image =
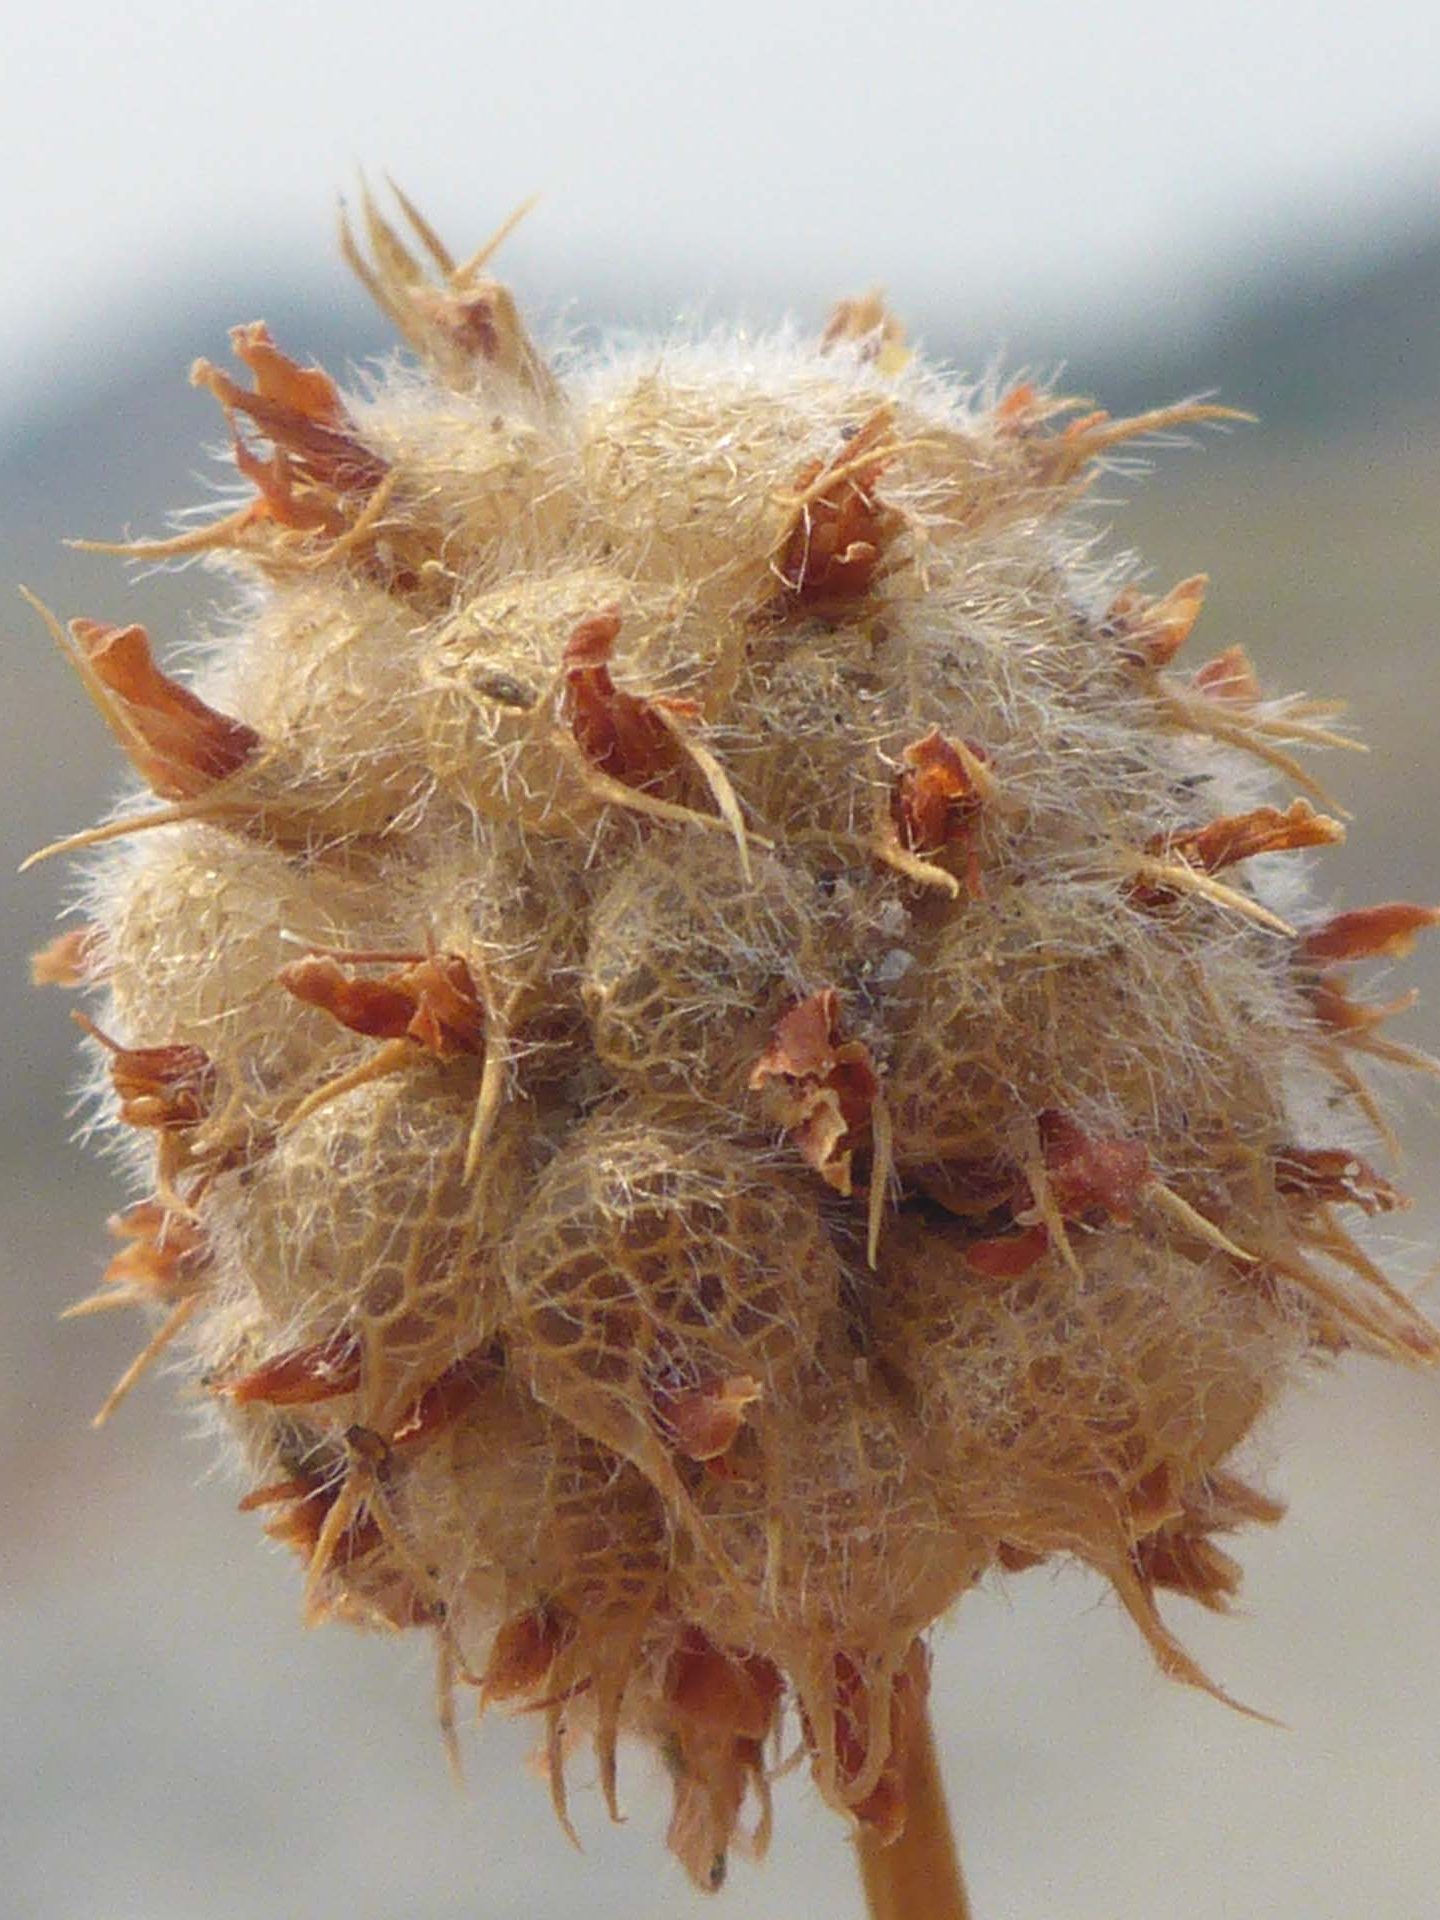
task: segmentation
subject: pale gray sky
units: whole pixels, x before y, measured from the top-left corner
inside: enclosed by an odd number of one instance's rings
[[[1372,230],[1440,184],[1440,10],[1429,0],[1326,5],[1320,0],[1117,0],[1104,4],[732,0],[724,7],[655,0],[605,7],[566,0],[427,0],[209,7],[186,0],[82,0],[12,10],[0,80],[0,233],[6,270],[0,296],[0,401],[53,378],[104,339],[107,314],[126,318],[188,272],[326,260],[334,196],[361,166],[394,173],[461,247],[536,187],[545,201],[507,257],[510,275],[577,289],[602,261],[720,301],[738,284],[755,300],[805,303],[877,278],[904,308],[934,317],[961,308],[1009,326],[1033,303],[1058,316],[1116,300],[1171,324],[1220,277],[1292,242],[1318,254],[1355,227]]]

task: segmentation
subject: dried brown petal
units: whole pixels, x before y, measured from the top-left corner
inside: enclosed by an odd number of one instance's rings
[[[110,1233],[128,1242],[108,1263],[103,1277],[105,1284],[163,1304],[173,1304],[191,1294],[209,1251],[204,1231],[192,1217],[154,1200],[139,1203],[108,1221]]]
[[[912,357],[905,344],[905,329],[888,308],[879,292],[873,292],[839,301],[832,311],[821,337],[820,352],[825,355],[841,345],[854,345],[859,361],[876,365],[880,373],[889,375],[901,371]]]
[[[1184,402],[1116,420],[1105,410],[1092,410],[1070,421],[1058,434],[1041,435],[1031,431],[1023,435],[1028,464],[1037,485],[1062,488],[1085,476],[1085,470],[1113,449],[1141,438],[1201,423],[1249,418],[1233,409],[1203,402]],[[1040,396],[1034,405],[1026,427],[1084,402]]]
[[[115,627],[82,618],[70,621],[69,632],[84,661],[117,705],[110,717],[121,743],[136,769],[159,796],[174,800],[193,799],[235,773],[257,750],[260,738],[250,727],[217,711],[156,666],[144,626]]]
[[[1307,1149],[1288,1145],[1277,1157],[1275,1172],[1276,1190],[1282,1194],[1316,1204],[1343,1203],[1358,1205],[1368,1214],[1392,1211],[1407,1204],[1395,1187],[1364,1160],[1339,1149]]]
[[[891,801],[893,824],[904,847],[918,854],[933,854],[948,844],[968,842],[970,831],[985,799],[976,778],[976,766],[983,768],[988,758],[982,747],[968,741],[962,748],[935,728],[902,750],[904,769],[896,780]]]
[[[929,1686],[929,1655],[917,1639],[890,1685],[888,1754],[874,1788],[850,1810],[857,1821],[873,1831],[882,1845],[893,1843],[903,1833],[907,1817],[906,1788],[910,1755],[917,1724],[925,1709]],[[835,1657],[835,1737],[838,1783],[841,1792],[860,1775],[870,1759],[871,1718],[870,1686],[860,1665],[843,1651]]]
[[[651,1400],[659,1426],[670,1440],[676,1452],[699,1463],[719,1460],[729,1451],[745,1422],[747,1409],[761,1397],[761,1384],[752,1375],[741,1374],[691,1386],[654,1389]]]
[[[313,422],[338,427],[344,422],[344,406],[338,389],[328,374],[317,366],[303,367],[276,347],[268,328],[262,321],[233,328],[230,335],[233,351],[254,376],[257,395]]]
[[[698,1627],[686,1626],[666,1666],[663,1684],[664,1699],[676,1710],[732,1736],[760,1741],[770,1733],[783,1688],[782,1678],[773,1664],[763,1656],[725,1653]]]
[[[765,1658],[724,1653],[699,1629],[686,1626],[666,1665],[662,1681],[664,1708],[662,1747],[672,1778],[675,1803],[666,1842],[700,1889],[713,1893],[723,1883],[727,1859],[747,1794],[753,1789],[760,1801],[762,1828],[769,1815],[762,1743],[771,1731],[783,1683],[777,1669]],[[763,1831],[752,1850],[763,1851]]]
[[[885,548],[900,524],[898,515],[877,500],[873,489],[892,458],[890,440],[894,410],[887,404],[847,435],[842,450],[829,461],[814,460],[797,476],[797,491],[801,498],[794,522],[783,539],[775,567],[787,604],[812,605],[859,600],[869,591]]]
[[[1373,957],[1402,957],[1412,950],[1417,933],[1440,924],[1440,907],[1428,907],[1409,902],[1391,902],[1338,914],[1304,933],[1298,948],[1299,958],[1309,961],[1348,961]]]
[[[1149,851],[1185,861],[1187,865],[1211,875],[1257,855],[1335,844],[1345,836],[1340,823],[1315,811],[1307,801],[1296,799],[1285,812],[1267,805],[1243,814],[1229,816],[1175,834],[1158,836],[1151,844]]]
[[[326,1012],[348,1029],[375,1039],[409,1038],[440,1058],[484,1051],[484,1008],[467,963],[457,954],[436,954],[373,980],[351,978],[333,957],[312,955],[281,968],[276,980],[297,999]]]
[[[1418,990],[1412,990],[1388,1002],[1376,1003],[1359,1002],[1352,997],[1344,975],[1334,970],[1317,975],[1305,990],[1316,1020],[1336,1034],[1362,1033],[1375,1028],[1414,1005],[1418,996]]]
[[[1051,1194],[1063,1218],[1081,1220],[1096,1214],[1123,1225],[1132,1219],[1141,1194],[1153,1178],[1149,1153],[1143,1143],[1118,1137],[1087,1136],[1067,1115],[1049,1110],[1041,1115],[1039,1123],[1045,1172]]]
[[[1215,1544],[1214,1536],[1248,1524],[1273,1524],[1283,1515],[1283,1505],[1257,1492],[1232,1475],[1218,1471],[1182,1495],[1182,1512],[1136,1542],[1131,1554],[1136,1571],[1148,1587],[1174,1590],[1213,1610],[1223,1610],[1238,1591],[1242,1572],[1237,1562]]]
[[[349,1331],[335,1334],[330,1339],[283,1352],[237,1378],[220,1384],[217,1390],[238,1404],[256,1402],[274,1406],[307,1405],[354,1392],[360,1383],[362,1364],[361,1348]]]
[[[808,996],[778,1020],[770,1044],[750,1075],[750,1089],[762,1093],[772,1121],[790,1133],[802,1156],[837,1193],[850,1194],[853,1156],[869,1132],[880,1081],[872,1055],[864,1043],[840,1039],[840,997],[831,986]]]
[[[660,713],[682,720],[697,718],[700,709],[694,701],[633,695],[616,687],[609,666],[621,625],[620,609],[612,606],[581,621],[572,632],[563,653],[566,710],[575,739],[591,763],[615,780],[641,791],[658,792],[676,786],[685,760],[683,749]]]
[[[58,935],[30,957],[30,977],[33,985],[76,989],[92,983],[99,941],[99,928],[86,925]]]
[[[424,1391],[397,1424],[390,1438],[390,1445],[397,1448],[422,1445],[466,1415],[492,1390],[503,1368],[503,1357],[497,1348],[487,1347],[467,1355],[448,1369]]]
[[[256,376],[256,387],[250,391],[204,358],[194,362],[191,383],[209,389],[231,420],[238,412],[252,421],[275,448],[274,460],[252,475],[271,509],[293,499],[292,482],[317,490],[316,506],[335,507],[339,496],[370,494],[380,485],[389,471],[387,463],[363,445],[349,429],[337,390],[320,369],[302,369],[275,348],[262,322],[233,329],[230,338],[236,354]]]
[[[1181,581],[1160,598],[1150,599],[1133,588],[1124,589],[1113,601],[1105,617],[1105,628],[1122,641],[1125,655],[1139,665],[1158,668],[1168,665],[1188,638],[1199,620],[1209,582],[1207,574],[1197,574]],[[1084,421],[1073,423],[1076,428],[1084,425]]]
[[[464,1054],[481,1054],[484,1050],[485,1010],[470,967],[460,955],[451,953],[434,955],[408,969],[402,977],[404,990],[414,995],[415,1012],[408,1030],[409,1037],[440,1058]]]
[[[385,980],[352,979],[333,958],[310,956],[282,967],[276,978],[284,989],[305,1004],[321,1009],[351,1030],[373,1038],[393,1038],[405,1036],[415,1012],[415,997]]]
[[[1018,1231],[975,1241],[964,1250],[964,1261],[973,1271],[989,1279],[1007,1279],[1021,1276],[1035,1266],[1048,1253],[1050,1242],[1049,1230],[1043,1225],[1035,1225]]]
[[[544,1686],[557,1659],[576,1634],[576,1623],[569,1614],[558,1608],[540,1605],[512,1618],[497,1629],[480,1683],[484,1700],[506,1702],[523,1699]]]
[[[325,1522],[340,1496],[340,1487],[303,1473],[273,1487],[259,1489],[240,1504],[244,1508],[284,1502],[285,1510],[265,1527],[267,1535],[295,1549],[307,1563],[313,1561]],[[344,1569],[380,1547],[384,1539],[378,1524],[370,1513],[357,1513],[341,1531],[331,1550],[329,1565]]]
[[[1262,691],[1252,663],[1242,646],[1234,645],[1198,668],[1193,677],[1193,687],[1210,698],[1245,706],[1255,705],[1262,699]]]
[[[215,1070],[208,1054],[198,1046],[181,1044],[148,1048],[127,1048],[110,1038],[82,1013],[71,1017],[112,1054],[111,1078],[119,1103],[119,1117],[128,1125],[171,1131],[191,1129],[207,1116],[215,1089]]]

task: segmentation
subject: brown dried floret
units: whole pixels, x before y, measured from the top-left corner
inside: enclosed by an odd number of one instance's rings
[[[257,1401],[274,1407],[307,1405],[352,1393],[360,1383],[363,1353],[355,1335],[346,1329],[324,1340],[282,1352],[238,1377],[218,1384],[217,1390],[239,1405]]]
[[[1151,851],[1182,860],[1193,869],[1211,875],[1258,855],[1334,844],[1345,837],[1340,823],[1315,811],[1307,801],[1296,799],[1286,811],[1267,805],[1242,814],[1228,816],[1182,832],[1160,836],[1151,844]]]
[[[82,1013],[71,1017],[112,1056],[110,1075],[117,1099],[119,1118],[127,1125],[178,1133],[196,1127],[209,1113],[216,1085],[215,1066],[203,1048],[185,1043],[146,1048],[125,1047],[106,1034]]]
[[[1341,822],[1315,811],[1308,802],[1297,798],[1287,810],[1264,806],[1195,827],[1154,835],[1144,853],[1133,856],[1129,894],[1137,906],[1159,909],[1190,893],[1210,899],[1282,934],[1293,935],[1294,929],[1249,894],[1221,882],[1214,877],[1231,866],[1259,855],[1336,844],[1346,837]]]
[[[1415,1005],[1419,991],[1412,989],[1387,1002],[1375,1003],[1357,1001],[1351,994],[1347,980],[1342,973],[1332,970],[1320,973],[1306,985],[1305,992],[1311,1009],[1319,1023],[1335,1034],[1350,1035],[1366,1033]]]
[[[734,1443],[746,1416],[746,1409],[762,1396],[762,1384],[751,1374],[734,1374],[671,1386],[661,1379],[652,1387],[651,1402],[659,1428],[679,1454],[696,1462],[712,1463],[722,1459]]]
[[[823,355],[842,345],[852,346],[861,363],[873,363],[881,374],[889,375],[901,372],[913,356],[905,343],[905,328],[888,307],[879,291],[873,290],[866,294],[841,300],[833,308],[821,336],[820,350]]]
[[[1275,1171],[1277,1192],[1316,1205],[1339,1202],[1357,1205],[1369,1214],[1391,1211],[1408,1204],[1395,1187],[1364,1160],[1341,1149],[1286,1146],[1277,1157]]]
[[[302,1469],[283,1480],[257,1488],[240,1502],[241,1512],[276,1506],[282,1510],[264,1526],[266,1534],[297,1552],[307,1566],[339,1583],[342,1598],[347,1577],[384,1552],[386,1536],[373,1513],[353,1508],[338,1529],[330,1525],[342,1502],[343,1485],[312,1470]],[[433,1623],[434,1614],[402,1583],[385,1613],[390,1625],[398,1627]],[[316,1570],[316,1555],[325,1552],[324,1563]]]
[[[1140,1197],[1153,1178],[1149,1153],[1143,1142],[1117,1137],[1099,1137],[1086,1134],[1068,1115],[1049,1110],[1038,1118],[1046,1182],[1062,1218],[1078,1221],[1096,1216],[1126,1225],[1131,1221]]]
[[[1086,404],[1080,400],[1039,395],[1027,416],[1018,416],[1031,430],[1025,440],[1026,462],[1037,484],[1058,489],[1089,478],[1087,469],[1116,448],[1136,440],[1196,424],[1242,420],[1252,417],[1234,409],[1209,403],[1188,401],[1117,419],[1101,408],[1083,413],[1055,434],[1036,433],[1033,428],[1042,420]]]
[[[557,1660],[574,1639],[577,1631],[575,1619],[564,1609],[547,1602],[507,1619],[497,1630],[479,1683],[483,1701],[510,1704],[545,1689]]]
[[[1039,1115],[1040,1164],[1028,1182],[1017,1179],[1012,1189],[1011,1209],[1018,1212],[1031,1203],[1019,1228],[972,1241],[963,1251],[966,1266],[991,1279],[1017,1278],[1029,1271],[1063,1235],[1066,1222],[1129,1224],[1143,1195],[1153,1187],[1154,1173],[1145,1143],[1123,1137],[1086,1134],[1070,1116],[1053,1109]],[[1032,1219],[1036,1208],[1045,1217]]]
[[[348,530],[359,508],[386,479],[389,466],[354,435],[335,384],[319,368],[303,369],[277,350],[264,323],[258,322],[231,330],[232,350],[255,377],[254,390],[245,388],[206,359],[195,361],[190,380],[212,392],[235,430],[234,453],[237,465],[256,487],[259,497],[249,514],[293,530],[340,536]],[[236,414],[246,416],[273,445],[272,458],[263,461],[246,446],[235,425]]]
[[[121,1307],[151,1305],[173,1308],[194,1298],[209,1259],[207,1235],[193,1215],[153,1198],[110,1217],[107,1226],[112,1235],[125,1243],[106,1265],[100,1288],[65,1310],[64,1318],[77,1317]]]
[[[839,1194],[851,1193],[854,1155],[869,1137],[880,1080],[873,1057],[864,1042],[843,1039],[839,990],[828,986],[806,997],[778,1020],[770,1044],[750,1074],[750,1089],[763,1094],[766,1111],[773,1122],[790,1134],[803,1159]]]
[[[1239,1590],[1242,1571],[1234,1558],[1216,1545],[1214,1535],[1232,1533],[1243,1525],[1273,1525],[1284,1515],[1283,1503],[1255,1491],[1230,1472],[1214,1471],[1179,1496],[1180,1512],[1139,1539],[1132,1550],[1137,1573],[1148,1586],[1176,1591],[1214,1611],[1223,1611]]]
[[[674,795],[687,757],[670,721],[687,721],[699,716],[696,702],[686,699],[635,695],[616,687],[609,665],[622,624],[619,607],[609,607],[579,622],[567,641],[563,652],[564,706],[574,736],[590,763],[620,783],[642,791]]]
[[[219,519],[166,537],[127,542],[76,541],[82,549],[151,560],[231,550],[247,556],[273,572],[303,573],[353,558],[387,589],[413,589],[435,545],[434,529],[411,516],[391,529],[383,548],[376,536],[394,490],[395,474],[391,464],[361,441],[334,381],[319,367],[303,367],[279,350],[262,321],[231,329],[232,350],[255,378],[249,390],[204,357],[194,361],[190,381],[209,390],[222,407],[231,430],[231,452],[238,471],[256,488],[256,498]],[[251,447],[239,425],[242,416],[273,449],[267,459]]]
[[[454,953],[437,953],[412,960],[377,979],[352,978],[333,957],[315,954],[285,966],[276,977],[282,986],[303,1003],[320,1008],[350,1030],[376,1039],[411,1039],[438,1058],[484,1052],[485,1007],[464,957]]]
[[[79,988],[93,983],[100,939],[99,928],[87,925],[59,934],[31,955],[30,974],[32,984],[38,986],[56,986],[68,989]]]
[[[259,750],[259,736],[247,725],[217,711],[155,664],[146,628],[135,624],[119,627],[79,617],[69,623],[69,632],[83,669],[103,693],[105,714],[133,765],[158,796],[174,800],[192,800],[237,772]]]
[[[430,1383],[401,1416],[389,1438],[390,1447],[400,1449],[424,1446],[471,1411],[486,1394],[493,1391],[503,1369],[503,1354],[495,1342],[462,1357]]]
[[[894,456],[893,408],[885,404],[857,426],[844,430],[842,449],[828,461],[816,458],[797,476],[795,517],[780,545],[773,568],[782,588],[781,609],[807,609],[857,601],[869,592],[887,544],[901,524],[899,514],[878,500],[874,488]]]
[[[983,898],[984,888],[973,830],[993,784],[987,769],[989,756],[977,743],[953,740],[936,727],[901,750],[902,770],[891,787],[890,824],[903,854],[920,857],[913,862],[897,858],[882,846],[882,856],[914,878],[928,878],[922,868],[947,846],[956,845],[963,853],[966,890],[972,899]]]
[[[1399,901],[1343,912],[1304,932],[1297,953],[1305,961],[1349,961],[1374,957],[1402,957],[1411,951],[1418,932],[1440,924],[1440,908]]]
[[[343,212],[340,227],[342,253],[352,269],[401,334],[451,386],[464,391],[478,384],[487,374],[502,377],[546,400],[555,394],[555,382],[524,327],[513,294],[499,282],[483,276],[482,269],[530,207],[527,201],[467,261],[457,262],[427,220],[392,182],[390,186],[405,218],[440,277],[432,281],[390,222],[383,218],[368,191],[362,188],[362,211],[373,260],[364,258]]]
[[[730,1848],[739,1839],[752,1858],[762,1857],[769,1838],[770,1798],[763,1751],[759,1741],[723,1733],[678,1716],[659,1736],[660,1752],[672,1779],[673,1806],[665,1842],[701,1892],[717,1892],[725,1883]],[[753,1792],[760,1805],[754,1837],[737,1834],[746,1799]]]
[[[1226,701],[1242,706],[1253,706],[1261,700],[1262,692],[1253,664],[1243,647],[1234,644],[1195,670],[1192,681],[1195,690],[1214,700]]]
[[[881,1845],[892,1845],[904,1832],[908,1815],[907,1788],[913,1739],[929,1692],[929,1655],[923,1643],[917,1639],[886,1689],[888,1752],[878,1777],[863,1798],[851,1803],[851,1814],[862,1827],[870,1829]],[[835,1740],[837,1768],[842,1795],[866,1770],[876,1742],[874,1723],[875,1706],[863,1667],[849,1654],[842,1652],[835,1656]]]
[[[761,1742],[770,1731],[784,1685],[773,1663],[758,1655],[738,1655],[721,1650],[699,1627],[685,1627],[666,1665],[663,1686],[665,1701],[682,1713],[745,1738]]]
[[[1051,1245],[1050,1230],[1043,1224],[1037,1223],[1024,1228],[976,1240],[964,1249],[965,1264],[978,1274],[991,1279],[1008,1279],[1024,1275],[1045,1256]]]
[[[208,1249],[206,1234],[196,1219],[154,1200],[138,1203],[107,1222],[110,1232],[128,1243],[109,1261],[103,1278],[108,1285],[124,1286],[160,1303],[178,1300],[193,1290]]]
[[[1124,654],[1136,664],[1156,668],[1167,666],[1190,636],[1202,612],[1209,579],[1204,573],[1184,579],[1159,598],[1150,598],[1132,587],[1124,588],[1108,608],[1103,623],[1105,631],[1120,640]]]
[[[902,750],[904,769],[896,780],[891,807],[897,829],[910,850],[933,854],[949,842],[962,839],[983,805],[984,793],[980,778],[988,758],[983,748],[971,742],[960,744],[946,737],[937,726]]]
[[[684,1627],[663,1671],[659,1734],[662,1753],[672,1780],[673,1809],[666,1842],[700,1889],[712,1893],[722,1885],[747,1795],[754,1794],[760,1806],[757,1827],[747,1849],[758,1857],[767,1845],[770,1812],[762,1746],[775,1724],[784,1684],[775,1666],[761,1656],[727,1653],[695,1626]]]

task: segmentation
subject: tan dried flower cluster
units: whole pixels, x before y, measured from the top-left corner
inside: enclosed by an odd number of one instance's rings
[[[763,1846],[779,1727],[790,1712],[824,1797],[881,1842],[900,1834],[927,1684],[926,1630],[984,1573],[1074,1555],[1107,1577],[1167,1672],[1208,1685],[1160,1618],[1158,1588],[1223,1607],[1239,1576],[1220,1539],[1279,1510],[1235,1474],[1229,1457],[1301,1361],[1350,1347],[1430,1362],[1438,1339],[1343,1224],[1398,1202],[1369,1160],[1386,1128],[1365,1073],[1372,1058],[1408,1060],[1349,982],[1350,963],[1401,952],[1438,912],[1397,903],[1317,919],[1294,909],[1296,853],[1341,837],[1296,750],[1341,743],[1318,704],[1266,693],[1241,650],[1182,669],[1204,577],[1153,598],[1097,554],[1077,509],[1118,448],[1223,414],[1193,403],[1117,421],[1026,385],[967,390],[918,362],[876,300],[844,304],[821,339],[734,337],[652,347],[555,371],[480,257],[460,266],[405,204],[430,272],[368,203],[369,255],[346,251],[416,356],[356,396],[284,355],[259,323],[232,335],[247,380],[196,364],[227,417],[247,494],[225,518],[127,553],[205,557],[248,583],[244,612],[192,688],[156,665],[144,629],[76,620],[59,636],[143,781],[164,804],[67,842],[113,841],[83,924],[39,957],[41,978],[102,989],[108,1115],[131,1146],[141,1190],[96,1306],[137,1302],[163,1315],[141,1363],[174,1342],[234,1438],[267,1530],[303,1554],[311,1614],[435,1633],[450,1677],[542,1715],[561,1817],[567,1753],[589,1736],[613,1808],[619,1734],[658,1748],[675,1786],[670,1842],[700,1886],[717,1886],[736,1835]]]

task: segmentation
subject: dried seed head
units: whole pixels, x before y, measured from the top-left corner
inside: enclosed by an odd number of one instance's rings
[[[1154,599],[1103,574],[1077,511],[1086,485],[1116,446],[1224,414],[1192,404],[1116,421],[1024,384],[988,405],[919,366],[876,296],[842,305],[820,340],[661,345],[557,378],[480,256],[459,264],[406,201],[407,243],[368,198],[345,252],[425,365],[354,401],[252,324],[231,336],[250,385],[200,361],[256,497],[212,526],[135,551],[208,553],[259,576],[258,609],[195,689],[159,668],[140,627],[53,629],[163,809],[77,838],[128,839],[96,872],[85,925],[36,956],[36,981],[102,991],[108,1113],[146,1183],[92,1309],[133,1300],[167,1316],[118,1392],[166,1342],[184,1343],[251,1476],[245,1504],[305,1557],[310,1612],[437,1633],[446,1671],[542,1718],[561,1819],[566,1752],[588,1731],[612,1810],[621,1732],[656,1745],[675,1784],[670,1843],[700,1885],[717,1886],[735,1836],[764,1846],[776,1730],[794,1712],[825,1798],[882,1841],[901,1833],[935,1619],[983,1574],[1071,1554],[1106,1576],[1169,1673],[1208,1685],[1159,1615],[1158,1589],[1223,1607],[1240,1575],[1216,1539],[1279,1512],[1234,1474],[1231,1456],[1300,1363],[1353,1346],[1429,1363],[1438,1339],[1340,1221],[1400,1203],[1381,1171],[1369,1058],[1412,1061],[1338,968],[1403,952],[1440,910],[1397,902],[1290,925],[1277,909],[1275,870],[1341,837],[1294,750],[1345,742],[1263,688],[1237,645],[1184,678],[1171,667],[1203,611],[1203,574]]]

